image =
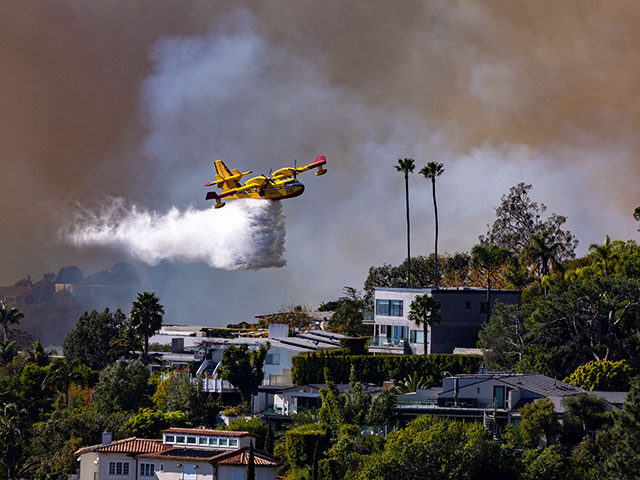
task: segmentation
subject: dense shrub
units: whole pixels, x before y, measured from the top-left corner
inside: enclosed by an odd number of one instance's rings
[[[315,451],[318,459],[329,448],[330,432],[324,427],[319,424],[306,424],[291,429],[286,432],[286,448],[289,464],[293,469],[297,469],[309,466],[313,463],[314,453]]]
[[[292,360],[292,379],[294,384],[299,385],[313,383],[324,383],[324,368],[328,368],[331,378],[337,383],[348,383],[351,365],[354,365],[358,380],[364,383],[382,384],[384,380],[404,378],[416,372],[430,385],[439,384],[445,371],[454,375],[462,373],[477,373],[482,363],[482,355],[462,355],[444,354],[422,355],[336,355],[323,352],[316,353],[296,355]]]

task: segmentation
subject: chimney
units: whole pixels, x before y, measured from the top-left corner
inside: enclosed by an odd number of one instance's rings
[[[112,433],[110,432],[104,431],[102,434],[102,445],[107,445],[111,444],[112,440]]]
[[[180,353],[184,352],[184,339],[182,338],[172,338],[171,342],[172,342],[171,347],[172,349],[171,348],[172,353]]]
[[[395,384],[395,380],[391,379],[392,380],[383,381],[382,387],[384,391],[391,387]]]

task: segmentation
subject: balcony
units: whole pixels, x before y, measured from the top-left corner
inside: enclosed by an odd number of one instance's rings
[[[371,337],[369,344],[369,352],[372,353],[400,354],[407,353],[412,353],[411,348],[405,339],[398,339],[383,337]]]

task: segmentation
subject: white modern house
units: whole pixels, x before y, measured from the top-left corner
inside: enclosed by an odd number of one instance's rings
[[[253,413],[260,413],[274,404],[273,393],[293,386],[291,375],[292,358],[301,353],[309,353],[329,349],[338,348],[344,335],[320,330],[310,330],[299,333],[295,336],[289,336],[289,329],[287,324],[271,324],[268,328],[268,337],[242,336],[234,338],[218,338],[195,335],[204,327],[182,327],[177,333],[174,327],[151,337],[149,342],[173,346],[171,352],[157,352],[157,358],[154,368],[159,370],[163,367],[171,368],[185,366],[193,362],[200,363],[196,373],[203,379],[203,387],[206,392],[217,394],[224,394],[237,392],[234,386],[220,378],[220,364],[224,351],[230,346],[247,345],[250,351],[269,344],[264,366],[264,379],[258,394],[252,399]]]
[[[113,441],[110,433],[104,432],[101,444],[82,448],[74,452],[80,464],[78,475],[79,480],[142,480],[146,479],[167,480],[245,480],[249,457],[249,446],[256,436],[247,432],[220,431],[201,428],[171,428],[163,431],[163,440],[131,438]],[[260,451],[254,451],[254,462],[257,480],[275,480],[278,463],[272,456]]]
[[[452,353],[456,347],[474,348],[478,332],[488,319],[488,307],[486,299],[486,289],[465,287],[453,288],[405,288],[375,287],[374,335],[370,342],[369,351],[373,353],[399,354],[408,353],[425,354],[424,329],[408,319],[411,303],[417,296],[428,294],[440,303],[441,323],[428,328],[427,332],[426,353]],[[508,304],[520,304],[522,293],[518,290],[491,290],[492,309],[496,301]]]

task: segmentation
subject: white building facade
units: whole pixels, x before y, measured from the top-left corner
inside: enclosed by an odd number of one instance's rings
[[[420,354],[425,353],[452,353],[456,347],[475,347],[478,332],[488,319],[488,307],[486,299],[486,289],[474,288],[405,288],[375,287],[374,336],[370,341],[369,352],[374,353],[393,353],[397,354],[410,353]],[[440,303],[440,316],[442,320],[439,324],[427,328],[427,338],[424,342],[424,326],[419,326],[408,318],[411,305],[416,296],[429,294]],[[492,309],[496,301],[511,304],[520,304],[520,290],[491,290]]]

